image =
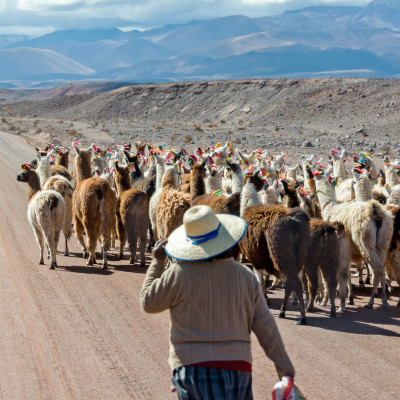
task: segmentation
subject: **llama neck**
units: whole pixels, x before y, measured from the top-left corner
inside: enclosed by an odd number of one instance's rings
[[[242,190],[243,184],[243,176],[242,172],[240,168],[238,168],[238,170],[232,173],[232,194],[235,193],[239,192]]]
[[[90,156],[89,155],[86,151],[82,150],[80,155],[76,157],[75,158],[75,168],[76,178],[77,184],[84,180],[92,177],[90,160]]]
[[[333,176],[336,178],[338,178],[338,184],[339,184],[348,178],[347,177],[347,176],[344,163],[342,159],[338,159],[340,160],[335,160],[333,166]]]
[[[197,170],[192,170],[190,185],[191,201],[192,201],[197,197],[205,194],[206,193],[204,180],[201,173],[200,168],[196,169]]]
[[[37,173],[39,177],[40,181],[40,185],[44,185],[43,184],[51,175],[51,169],[50,165],[47,161],[43,161],[43,159],[39,164],[38,168],[37,169]]]
[[[162,181],[165,170],[165,162],[164,162],[161,160],[156,162],[156,190],[160,189],[162,186]]]
[[[29,174],[28,184],[29,186],[28,196],[29,202],[41,189],[40,180],[38,174],[34,171],[33,170],[31,174]]]
[[[68,154],[59,154],[56,160],[56,165],[63,166],[67,169],[68,169],[69,165],[69,161]]]
[[[260,204],[258,193],[253,183],[248,180],[242,190],[240,200],[240,215],[242,216],[247,208],[253,205]]]
[[[335,196],[335,192],[330,182],[326,180],[316,180],[316,187],[318,195],[318,199],[320,204],[323,217],[324,220],[326,220],[330,214],[330,209],[332,206],[337,204],[336,198]]]
[[[125,191],[131,189],[131,186],[130,179],[126,180],[120,173],[117,173],[115,177],[115,184],[117,191],[118,196],[119,196]]]
[[[368,156],[367,155],[367,159],[371,169],[370,170],[370,175],[372,180],[372,184],[374,185],[378,182],[378,178],[377,177],[379,172],[377,167],[373,160]]]
[[[173,169],[167,169],[163,176],[162,185],[162,189],[164,190],[177,189],[178,187],[178,174],[173,171]]]
[[[222,178],[219,172],[217,172],[213,175],[215,176],[208,175],[206,179],[205,180],[205,189],[207,194],[208,194],[215,190],[221,190],[222,188]]]
[[[358,201],[368,201],[373,198],[372,185],[371,181],[367,177],[363,177],[358,180],[354,186],[355,200]]]
[[[295,189],[288,189],[286,190],[285,191],[285,195],[283,200],[283,204],[288,208],[292,208],[297,207],[300,205],[300,202]]]

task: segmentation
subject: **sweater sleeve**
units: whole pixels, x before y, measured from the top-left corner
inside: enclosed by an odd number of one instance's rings
[[[280,380],[284,376],[289,376],[294,377],[295,373],[294,368],[284,346],[283,341],[274,318],[267,305],[259,284],[255,279],[255,311],[252,325],[252,329],[256,335],[259,342],[265,353],[271,360],[274,364],[279,378]]]
[[[141,305],[144,311],[148,313],[158,313],[172,307],[178,303],[182,296],[182,286],[179,281],[178,276],[179,275],[174,264],[165,271],[165,261],[158,259],[153,259],[148,269],[141,289],[140,298]]]

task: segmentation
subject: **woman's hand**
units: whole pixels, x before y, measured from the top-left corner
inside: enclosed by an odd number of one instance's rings
[[[164,248],[166,244],[169,241],[166,239],[159,239],[155,244],[152,250],[152,257],[158,259],[163,260],[163,262],[166,258],[166,254]]]

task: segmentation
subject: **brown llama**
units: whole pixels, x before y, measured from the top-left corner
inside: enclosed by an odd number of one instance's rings
[[[190,195],[181,192],[178,188],[178,172],[175,166],[171,168],[166,169],[162,181],[162,187],[156,210],[156,225],[157,233],[159,238],[167,238],[171,232],[183,224],[183,215],[190,207]]]
[[[119,252],[118,259],[123,259],[123,249],[127,240],[130,252],[130,258],[129,263],[134,265],[136,257],[137,243],[139,241],[140,264],[143,268],[146,262],[145,257],[147,234],[149,223],[149,200],[147,194],[143,191],[131,188],[130,175],[130,165],[121,168],[116,160],[115,165],[116,170],[115,181],[118,194],[117,207],[116,216],[117,214],[117,231],[119,242]]]
[[[96,261],[96,245],[99,238],[101,239],[103,260],[102,265],[103,270],[107,268],[107,251],[110,247],[112,231],[116,224],[115,219],[115,196],[108,181],[102,178],[95,177],[91,177],[91,173],[90,152],[76,148],[75,167],[75,171],[77,179],[77,185],[73,195],[73,213],[75,233],[78,240],[82,247],[83,257],[88,259],[87,265],[93,265]],[[84,231],[86,234],[88,242],[87,248],[83,236]]]
[[[246,208],[242,216],[247,222],[248,228],[242,240],[239,244],[241,250],[256,270],[265,270],[269,273],[278,277],[283,276],[287,278],[284,297],[279,315],[280,318],[284,318],[288,301],[290,294],[294,291],[299,301],[300,307],[300,317],[296,324],[306,324],[306,320],[302,286],[299,276],[308,252],[310,237],[309,216],[299,208],[289,209],[281,205],[256,205]]]

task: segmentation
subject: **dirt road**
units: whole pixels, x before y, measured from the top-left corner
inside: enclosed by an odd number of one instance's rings
[[[28,146],[21,137],[0,133],[1,184],[0,201],[0,399],[161,399],[176,398],[169,392],[170,372],[167,363],[169,314],[147,315],[140,309],[138,298],[145,270],[137,266],[130,266],[127,261],[117,261],[115,250],[111,252],[108,271],[102,271],[99,266],[87,267],[75,238],[71,240],[72,255],[68,257],[58,254],[58,267],[55,271],[49,270],[49,265],[38,265],[39,254],[37,245],[26,215],[28,185],[17,182],[16,177],[20,170],[19,165],[34,158],[34,149]],[[277,319],[282,335],[297,372],[296,382],[308,399],[394,399],[400,396],[400,308],[396,306],[400,289],[396,286],[395,295],[388,300],[393,309],[385,314],[377,298],[375,310],[364,310],[368,295],[356,292],[355,306],[349,306],[349,311],[333,320],[328,318],[328,309],[317,308],[316,312],[308,315],[308,326],[295,326],[298,310],[290,307],[285,320]],[[272,364],[267,360],[257,342],[253,340],[253,384],[255,399],[268,399],[277,377]],[[274,316],[278,314],[282,290],[271,293],[271,306]]]

